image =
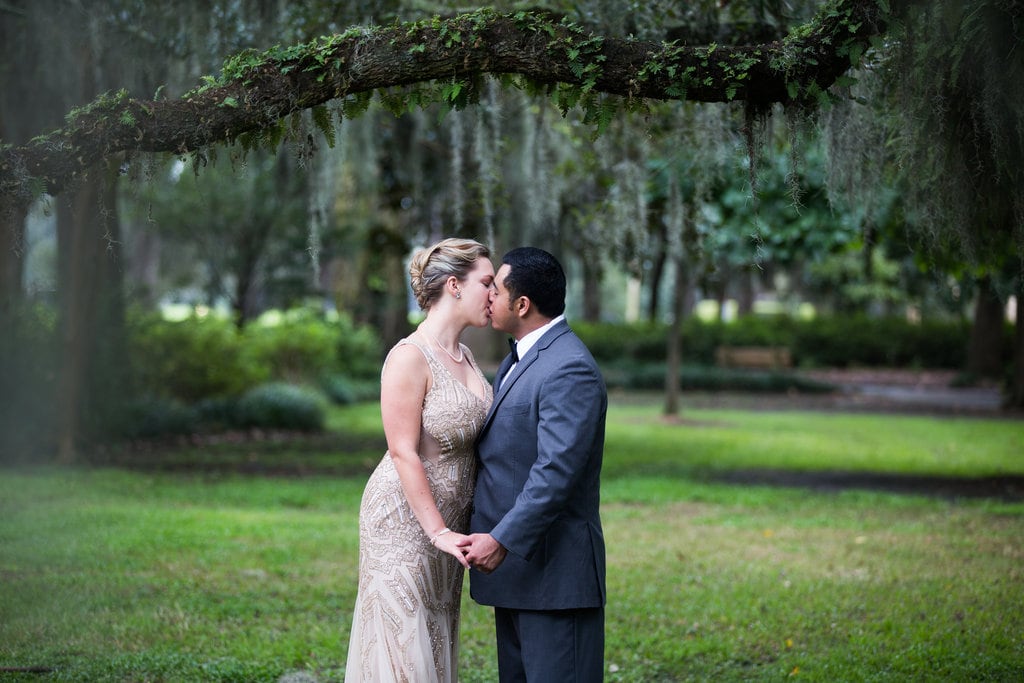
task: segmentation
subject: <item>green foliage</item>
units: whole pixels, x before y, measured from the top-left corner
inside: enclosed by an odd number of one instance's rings
[[[636,361],[649,361],[664,360],[667,329],[666,325],[647,323],[625,324],[595,323],[580,321],[573,321],[572,328],[585,343],[592,354],[598,361],[611,361],[625,359]]]
[[[852,66],[858,66],[863,55],[870,45],[872,36],[860,35],[865,17],[859,13],[856,4],[839,0],[832,0],[821,7],[812,21],[793,30],[782,40],[782,49],[771,63],[771,69],[787,73],[787,92],[791,99],[805,105],[827,108],[832,104],[832,92],[822,89],[820,84],[804,75],[805,66],[817,66],[821,55],[822,44],[833,46],[836,54],[848,57]],[[888,20],[888,8],[883,1],[879,5],[880,15],[871,21]],[[809,40],[813,32],[827,29],[827,35],[815,41]]]
[[[799,324],[791,346],[794,358],[802,365],[830,367],[865,366],[941,368],[961,368],[965,360],[970,328],[968,322],[948,322],[930,321],[914,324],[899,318],[873,318],[865,316],[835,316]]]
[[[310,404],[311,389],[286,389],[286,384],[321,387],[331,400],[342,404],[376,397],[379,387],[379,339],[369,327],[354,325],[346,315],[329,321],[307,309],[298,309],[281,316],[279,320],[255,322],[240,332],[228,320],[214,316],[191,317],[181,321],[168,321],[156,316],[134,315],[129,330],[129,357],[138,396],[120,421],[119,436],[141,438],[249,427],[318,428],[323,419]]]
[[[305,310],[299,310],[297,315],[291,314],[279,322],[268,324],[258,322],[248,325],[244,332],[244,342],[251,351],[256,362],[267,369],[267,376],[279,380],[297,383],[314,382],[327,373],[338,369],[343,334],[340,326],[331,324]]]
[[[363,379],[362,380],[343,375],[329,375],[322,380],[322,389],[332,403],[339,405],[349,405],[361,402],[378,400],[380,395],[380,384],[378,380]]]
[[[819,316],[809,320],[796,319],[786,316],[758,316],[750,315],[731,322],[706,322],[694,317],[688,318],[681,329],[683,362],[708,366],[715,364],[715,351],[720,345],[788,347],[795,365],[810,367],[837,367],[866,366],[958,369],[963,366],[971,326],[965,321],[926,321],[915,323],[896,317],[877,318],[857,315]],[[659,363],[665,361],[667,326],[662,324],[592,324],[573,322],[574,328],[597,359],[604,363]]]
[[[336,143],[335,131],[332,118],[331,110],[326,105],[323,105],[312,108],[311,113],[312,119],[316,127],[321,133],[327,141],[330,148],[334,147]]]
[[[697,391],[710,392],[731,391],[749,393],[827,393],[836,389],[832,385],[802,377],[791,372],[732,369],[690,365],[680,369],[680,388],[685,391]],[[602,372],[609,388],[648,391],[661,391],[665,390],[667,369],[664,363],[637,363],[609,362],[602,364]]]
[[[189,403],[205,398],[237,395],[269,377],[269,369],[259,362],[231,322],[214,316],[191,317],[181,321],[167,321],[153,315],[137,315],[130,321],[128,333],[129,363],[132,375],[140,395],[175,399]]]
[[[308,309],[296,309],[285,314],[281,320],[273,322],[260,321],[247,327],[245,331],[246,344],[250,346],[257,361],[266,365],[272,378],[289,381],[315,383],[330,373],[341,374],[356,378],[374,378],[379,371],[380,344],[375,332],[371,328],[354,324],[349,316],[341,315],[331,321]]]
[[[321,396],[310,389],[280,382],[258,385],[245,393],[239,400],[235,408],[235,420],[239,427],[306,431],[322,431],[325,421],[325,410]]]
[[[150,439],[191,434],[196,432],[201,420],[199,410],[176,399],[163,397],[149,397],[131,401],[120,417],[119,436],[129,439]]]
[[[135,315],[130,330],[133,366],[141,387],[154,395],[167,395],[188,401],[225,395],[235,395],[267,379],[314,383],[330,372],[363,379],[375,377],[379,370],[379,341],[373,329],[355,324],[345,314],[331,321],[307,309],[297,309],[280,316],[279,320],[266,319],[250,324],[241,334],[231,322],[218,316],[190,317],[180,321],[169,321],[153,315]]]

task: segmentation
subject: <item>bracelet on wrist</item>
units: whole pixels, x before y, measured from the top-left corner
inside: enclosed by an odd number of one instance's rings
[[[430,541],[431,545],[436,545],[436,540],[441,536],[452,531],[447,527],[445,527],[432,537],[431,536]]]

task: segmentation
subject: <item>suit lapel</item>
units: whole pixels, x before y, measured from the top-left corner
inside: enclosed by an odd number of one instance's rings
[[[567,323],[562,321],[546,332],[520,360],[511,376],[502,384],[501,380],[511,363],[511,354],[507,355],[500,366],[494,382],[494,396],[492,404],[478,435],[478,440],[487,431],[500,404],[505,398],[521,376],[539,359],[541,353],[546,351],[555,340],[563,334],[569,331]]]

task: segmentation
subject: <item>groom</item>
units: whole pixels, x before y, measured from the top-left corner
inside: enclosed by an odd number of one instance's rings
[[[565,322],[565,275],[556,258],[541,249],[525,247],[506,253],[495,278],[490,307],[493,328],[511,335],[518,343],[500,367],[495,382],[494,401],[477,440],[479,469],[469,536],[462,544],[471,568],[471,595],[479,604],[494,605],[500,682],[590,683],[603,680],[605,577],[605,548],[599,513],[599,485],[602,462],[607,396],[603,379],[591,354]]]

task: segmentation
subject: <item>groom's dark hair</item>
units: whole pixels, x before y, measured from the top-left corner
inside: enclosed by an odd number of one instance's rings
[[[527,297],[542,315],[548,318],[554,318],[563,313],[565,308],[566,280],[562,266],[554,256],[546,251],[535,247],[520,247],[507,252],[502,259],[502,263],[509,265],[510,271],[503,284],[510,292],[510,302],[521,295]]]

